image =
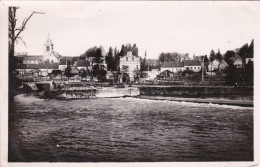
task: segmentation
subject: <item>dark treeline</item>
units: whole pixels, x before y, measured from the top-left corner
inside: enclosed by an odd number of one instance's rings
[[[167,53],[162,52],[159,56],[159,62],[172,61],[180,61],[187,60],[189,59],[189,55],[188,53],[182,54],[175,52],[171,53],[169,52],[165,52]]]

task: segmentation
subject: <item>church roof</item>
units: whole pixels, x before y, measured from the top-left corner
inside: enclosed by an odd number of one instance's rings
[[[59,53],[55,51],[50,52],[58,59],[61,58],[61,54],[60,56]]]
[[[23,60],[42,60],[43,58],[43,56],[41,55],[27,55],[29,56],[25,56],[24,55]]]

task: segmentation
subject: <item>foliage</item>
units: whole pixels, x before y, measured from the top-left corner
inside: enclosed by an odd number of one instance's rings
[[[82,69],[80,69],[79,72],[79,76],[81,76],[83,78],[87,76],[87,74],[86,70]]]
[[[220,50],[219,49],[215,56],[215,59],[220,62],[223,60],[223,57],[221,53],[220,54]]]
[[[109,50],[108,54],[105,58],[107,65],[107,69],[111,71],[115,70],[115,59],[114,61],[115,58],[113,56],[113,50],[111,46],[109,49]]]
[[[215,51],[213,50],[212,49],[210,53],[209,60],[210,62],[214,61],[216,58]]]
[[[183,76],[190,75],[194,74],[194,72],[187,67],[186,70],[185,69],[182,73]]]
[[[235,56],[235,52],[233,51],[228,50],[224,55],[224,61],[229,65],[233,64],[232,58],[236,57]]]
[[[239,82],[239,78],[240,74],[238,69],[232,64],[228,66],[229,67],[224,70],[225,75],[225,79],[227,83],[227,84],[232,85],[233,85]]]
[[[64,74],[67,78],[68,76],[68,79],[72,76],[71,69],[72,71],[71,66],[69,61],[67,64],[67,67],[65,69]]]
[[[159,62],[172,61],[177,61],[188,60],[189,58],[189,57],[188,53],[182,54],[175,52],[172,53],[168,52],[166,53],[162,52],[159,56]]]
[[[101,82],[106,80],[106,76],[107,72],[104,68],[104,65],[99,64],[95,64],[92,69],[93,76],[96,77],[97,77],[98,81],[102,81]]]

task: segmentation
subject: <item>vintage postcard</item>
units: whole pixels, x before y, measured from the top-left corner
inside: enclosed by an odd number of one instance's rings
[[[159,166],[236,166],[258,166],[257,134],[259,118],[257,112],[257,83],[260,19],[260,2],[200,1],[86,1],[35,1],[1,1],[1,93],[1,166],[115,166]]]

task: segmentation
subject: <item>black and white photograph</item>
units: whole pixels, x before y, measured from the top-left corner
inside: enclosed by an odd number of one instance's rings
[[[1,66],[8,67],[0,73],[6,75],[6,79],[1,78],[1,84],[6,86],[6,91],[1,91],[7,101],[6,106],[2,111],[6,117],[0,119],[5,121],[6,136],[2,142],[6,141],[3,149],[7,153],[1,158],[3,166],[20,163],[65,163],[71,162],[88,164],[97,163],[117,163],[121,164],[151,162],[166,163],[183,162],[246,162],[250,164],[245,166],[257,166],[255,162],[256,129],[254,85],[257,78],[255,66],[255,45],[260,28],[260,3],[245,1],[98,1],[37,1],[9,2],[1,1],[1,60],[5,60]]]

